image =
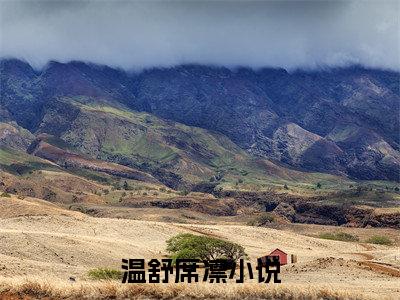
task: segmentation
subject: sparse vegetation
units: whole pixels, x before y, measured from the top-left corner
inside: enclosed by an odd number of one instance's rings
[[[122,272],[118,270],[107,268],[97,268],[88,271],[88,277],[93,280],[121,280],[122,278]]]
[[[181,190],[179,193],[179,195],[184,196],[188,195],[190,192],[189,190],[185,188],[186,189]]]
[[[5,192],[3,192],[0,196],[3,197],[11,197],[11,195],[9,193]]]
[[[68,171],[69,173],[80,176],[87,179],[95,181],[100,183],[105,184],[112,183],[109,181],[111,181],[109,177],[106,175],[99,172],[97,172],[85,169],[73,168],[69,168]],[[40,172],[42,171],[37,171]]]
[[[270,286],[272,285],[244,283],[246,284],[215,284],[217,285],[203,284],[190,285],[184,284],[122,284],[116,281],[98,282],[83,282],[79,284],[69,284],[53,278],[49,279],[28,278],[22,279],[15,279],[12,278],[1,281],[0,285],[0,298],[11,299],[31,299],[66,299],[142,299],[240,299],[244,300],[257,299],[286,299],[297,300],[304,299],[317,300],[328,299],[337,300],[341,299],[354,300],[366,299],[366,296],[356,292],[348,292],[327,288],[311,288],[306,286],[280,285]]]
[[[375,235],[366,240],[367,244],[368,243],[383,245],[393,245],[393,242],[388,237],[379,235]]]
[[[354,242],[359,240],[360,239],[356,236],[348,233],[341,232],[338,232],[334,233],[322,233],[317,237],[324,239],[341,241],[350,242]]]
[[[275,222],[275,217],[270,213],[265,212],[251,220],[247,222],[247,225],[252,226],[262,226]]]
[[[222,197],[222,193],[223,189],[221,186],[218,186],[214,188],[214,193],[213,193],[215,197],[220,198]]]
[[[222,259],[226,259],[231,261],[235,261],[242,257],[247,257],[243,247],[235,243],[212,237],[195,235],[187,233],[183,233],[173,237],[167,241],[167,250],[173,259],[199,259],[203,260]]]
[[[130,190],[130,186],[128,185],[127,181],[124,181],[123,185],[123,189],[126,190]]]

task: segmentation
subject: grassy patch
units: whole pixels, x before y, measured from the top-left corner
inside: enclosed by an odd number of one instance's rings
[[[172,160],[177,156],[173,149],[169,147],[164,145],[160,142],[152,135],[143,134],[139,140],[137,140],[132,150],[134,154],[156,161],[160,161],[164,162]]]
[[[368,243],[383,245],[393,245],[392,239],[391,241],[388,237],[385,236],[375,235],[366,240],[367,244]]]
[[[97,269],[93,269],[89,270],[88,275],[91,279],[96,280],[122,280],[122,272],[118,270],[107,268],[95,268]]]
[[[103,173],[85,169],[72,168],[68,168],[67,171],[72,174],[75,175],[91,180],[104,184],[111,184],[118,179],[114,179],[110,176]]]
[[[324,239],[341,241],[350,242],[358,241],[359,239],[357,236],[342,232],[338,232],[334,233],[322,233],[317,237]]]
[[[9,165],[5,165],[1,164],[0,165],[3,169],[9,173],[16,175],[22,175],[29,174],[36,170],[45,170],[58,171],[59,169],[55,166],[49,164],[38,162],[37,162],[31,161],[33,162],[21,163],[17,163]]]
[[[31,172],[35,170],[53,170],[55,171],[60,169],[58,167],[46,162],[46,161],[36,157],[27,154],[21,151],[16,150],[12,149],[0,149],[0,168],[9,173],[16,175],[24,175]]]

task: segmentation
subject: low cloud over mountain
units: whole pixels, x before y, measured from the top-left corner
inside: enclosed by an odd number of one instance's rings
[[[255,71],[248,68],[230,70],[226,68],[201,65],[184,65],[168,68],[155,68],[132,74],[116,69],[76,61],[68,63],[51,62],[42,72],[35,72],[30,65],[18,60],[0,60],[0,122],[7,123],[7,133],[16,132],[8,128],[14,122],[36,135],[43,133],[53,135],[95,159],[99,158],[148,171],[152,160],[155,167],[150,170],[154,176],[176,188],[183,169],[187,169],[187,174],[204,174],[209,178],[213,173],[197,166],[207,160],[225,157],[218,149],[243,149],[254,158],[271,159],[299,169],[344,175],[365,180],[375,179],[399,181],[400,158],[399,113],[400,93],[398,84],[400,76],[399,72],[353,67],[328,69],[323,71],[298,71],[290,73],[283,69],[266,68]],[[12,133],[6,141],[7,145],[23,146],[29,143],[26,139]],[[199,136],[195,127],[219,133],[217,137]],[[218,147],[203,148],[210,141],[221,143]],[[185,124],[186,132],[175,131]],[[149,113],[148,118],[140,117],[140,112]],[[103,118],[106,112],[111,113],[112,118]],[[220,165],[214,161],[210,163],[214,167]],[[162,118],[156,123],[152,118]],[[276,170],[265,167],[275,174]],[[154,125],[154,134],[149,128]],[[164,130],[159,130],[162,122]],[[167,170],[167,165],[174,166]]]
[[[289,69],[300,67],[313,67],[321,65],[344,65],[350,63],[357,63],[369,66],[396,69],[400,68],[398,1],[344,1],[310,2],[240,1],[236,2],[224,1],[167,1],[157,2],[93,1],[89,2],[63,1],[1,1],[0,55],[26,59],[38,69],[49,60],[67,61],[72,60],[85,60],[122,67],[126,69],[156,66],[166,66],[185,63],[215,64],[228,66],[245,65],[257,68],[263,66],[277,66]]]

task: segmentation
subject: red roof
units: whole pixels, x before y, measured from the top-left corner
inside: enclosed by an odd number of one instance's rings
[[[283,251],[278,248],[276,248],[276,249],[272,251],[269,255],[273,254],[274,252],[278,252],[277,251],[287,255],[287,253]]]

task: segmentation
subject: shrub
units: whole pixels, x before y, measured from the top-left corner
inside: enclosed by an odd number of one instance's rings
[[[383,245],[392,245],[393,243],[389,238],[385,236],[376,235],[371,237],[365,242],[369,243]]]
[[[118,270],[106,268],[95,268],[97,269],[92,269],[88,271],[88,275],[91,279],[96,280],[122,280],[122,272]]]
[[[125,190],[129,190],[130,188],[127,182],[128,181],[124,181],[123,185],[123,189]]]
[[[184,196],[188,195],[190,192],[189,190],[185,188],[186,189],[184,189],[180,191],[179,190],[179,195]]]
[[[342,232],[338,232],[336,233],[323,233],[319,234],[319,238],[331,240],[343,241],[350,242],[358,241],[359,239],[357,236]]]
[[[5,192],[3,192],[0,196],[3,197],[11,197],[11,195],[9,193]]]
[[[218,172],[215,176],[214,174],[215,181],[219,181],[224,177],[224,173],[222,172]]]
[[[216,186],[213,190],[213,195],[218,198],[221,198],[222,196],[223,188],[219,186]]]
[[[262,213],[262,214],[256,217],[248,222],[247,225],[252,226],[262,226],[267,224],[272,223],[275,221],[275,217],[272,214],[268,213]]]
[[[247,257],[243,247],[240,245],[227,241],[212,237],[195,235],[187,233],[183,233],[173,237],[167,241],[167,250],[170,254],[171,258],[175,259],[198,259],[202,260],[225,259],[232,261],[235,261],[242,257]]]

